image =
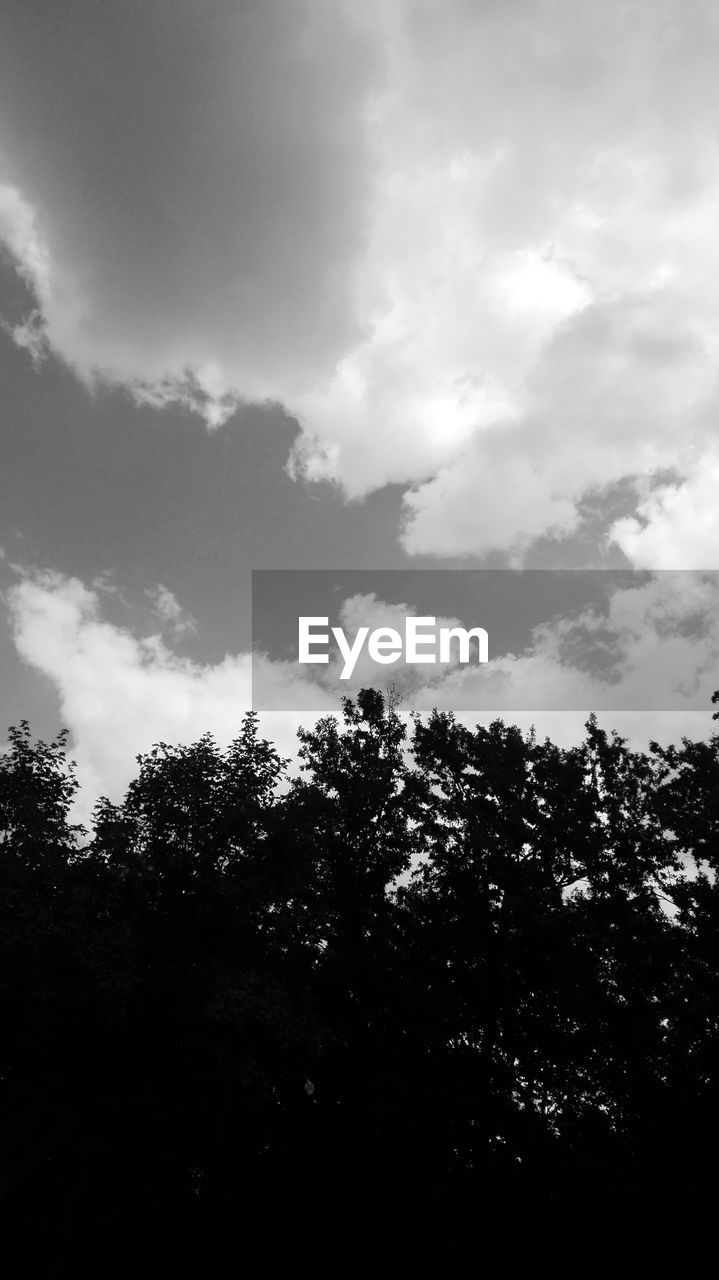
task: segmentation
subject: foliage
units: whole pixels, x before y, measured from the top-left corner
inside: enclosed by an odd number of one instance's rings
[[[540,1232],[556,1213],[641,1223],[643,1212],[707,1214],[717,1189],[713,1158],[719,1131],[719,738],[638,752],[590,718],[583,743],[567,750],[500,722],[472,729],[439,712],[408,728],[380,694],[368,689],[344,706],[343,725],[330,716],[299,735],[300,773],[293,778],[250,714],[225,752],[208,735],[189,747],[160,744],[144,757],[122,803],[98,802],[90,835],[70,821],[77,785],[64,741],[33,743],[26,723],[12,730],[0,767],[0,949],[2,1200],[6,1229],[67,1249],[79,1233],[99,1244],[116,1234],[174,1240],[183,1251],[208,1241],[270,1261],[325,1252],[339,1268],[393,1253],[408,1266],[436,1254],[446,1263],[448,1237],[506,1230],[519,1218]]]

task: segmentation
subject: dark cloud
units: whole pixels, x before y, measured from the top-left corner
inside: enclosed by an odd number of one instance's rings
[[[271,3],[176,0],[77,0],[70,5],[30,0],[3,8],[0,44],[0,146],[5,180],[14,183],[37,213],[37,228],[51,258],[45,307],[54,347],[87,374],[95,365],[121,377],[155,380],[192,369],[213,393],[234,389],[257,398],[315,376],[358,334],[351,266],[365,235],[368,189],[363,113],[378,70],[368,40],[346,4],[314,0],[275,0]]]

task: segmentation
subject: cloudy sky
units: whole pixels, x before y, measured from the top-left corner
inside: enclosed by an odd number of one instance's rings
[[[5,0],[0,13],[0,580],[0,666],[5,724],[26,716],[39,734],[68,725],[88,791],[118,791],[151,741],[233,733],[249,697],[249,574],[257,568],[719,568],[719,380],[719,76],[719,8],[710,0],[162,0]],[[717,617],[691,586],[685,603],[658,606],[651,591],[615,605],[629,673],[686,670],[686,680],[719,686]],[[543,679],[557,639],[543,634],[532,678]],[[281,734],[294,725],[290,684]],[[684,725],[708,732],[709,712]]]

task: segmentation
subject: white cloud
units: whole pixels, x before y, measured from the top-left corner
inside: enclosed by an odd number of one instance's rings
[[[135,757],[162,739],[170,743],[192,742],[209,730],[223,746],[238,733],[242,717],[251,704],[251,663],[249,653],[226,656],[222,662],[205,666],[177,656],[156,636],[140,640],[127,630],[103,620],[99,596],[76,579],[52,572],[26,577],[7,593],[16,646],[22,658],[51,681],[58,692],[63,720],[71,732],[82,790],[81,816],[85,821],[100,793],[118,800],[135,771]],[[277,663],[269,677],[276,689],[276,702],[284,711],[262,716],[262,728],[284,755],[293,756],[297,724],[311,722],[312,716],[291,710],[298,705],[299,676]]]
[[[174,594],[162,584],[158,583],[154,588],[145,590],[145,595],[150,601],[157,616],[163,624],[169,627],[175,635],[179,636],[186,633],[197,631],[197,621],[182,608]]]
[[[639,588],[614,592],[607,620],[589,613],[537,629],[529,649],[464,675],[458,668],[423,688],[411,687],[403,710],[471,706],[471,681],[489,676],[495,692],[489,699],[485,686],[481,701],[495,710],[459,712],[458,718],[469,724],[486,723],[498,716],[566,745],[581,740],[586,713],[600,704],[606,691],[581,661],[593,628],[611,633],[619,680],[611,705],[645,710],[600,712],[601,722],[626,734],[633,746],[645,746],[649,737],[676,742],[681,734],[703,738],[710,726],[710,696],[715,687],[719,646],[719,612],[715,579],[669,573]],[[7,594],[17,650],[26,662],[52,681],[59,697],[63,721],[70,728],[83,792],[77,817],[86,821],[99,794],[119,799],[135,771],[135,757],[159,741],[191,743],[209,729],[223,746],[235,736],[251,697],[250,654],[229,655],[217,665],[202,665],[177,656],[156,635],[143,639],[103,619],[100,596],[77,580],[52,572],[23,577]],[[336,711],[331,694],[313,689],[312,712],[300,710],[307,702],[307,686],[295,667],[254,655],[253,662],[260,665],[266,704],[280,708],[261,715],[261,729],[286,757],[295,757],[297,726],[313,722],[318,707]],[[378,624],[400,619],[402,608],[359,597],[345,603],[344,624],[372,619]],[[519,705],[537,710],[506,710]]]
[[[52,267],[47,248],[38,229],[35,210],[16,188],[6,183],[0,183],[0,238],[16,260],[29,284],[36,288],[42,301]]]
[[[17,326],[14,336],[37,356],[45,342],[89,381],[101,377],[128,385],[140,401],[159,407],[178,401],[217,427],[240,400],[280,399],[303,425],[291,465],[293,475],[335,481],[353,498],[392,481],[409,486],[403,540],[409,552],[454,556],[507,547],[518,563],[533,538],[576,530],[579,500],[591,489],[672,470],[690,485],[683,500],[652,495],[638,482],[636,514],[664,537],[626,523],[613,531],[628,556],[695,554],[682,523],[691,495],[702,504],[698,522],[711,538],[710,489],[696,479],[696,459],[711,449],[719,326],[717,294],[719,182],[714,123],[719,113],[719,22],[711,0],[530,0],[473,5],[464,0],[386,0],[361,6],[329,0],[281,0],[258,11],[212,3],[202,12],[183,0],[173,6],[128,4],[123,20],[92,28],[93,58],[78,61],[70,14],[50,47],[25,24],[11,23],[0,63],[8,105],[0,129],[5,186],[0,191],[0,229],[36,290],[44,325]]]
[[[639,518],[625,518],[614,523],[610,531],[611,538],[637,567],[648,567],[659,564],[667,568],[711,568],[719,559],[719,457],[711,454],[701,460],[695,471],[682,482],[659,486],[639,504],[637,510]]]
[[[521,555],[532,540],[544,533],[570,534],[578,524],[577,500],[590,490],[611,485],[622,477],[650,475],[662,470],[692,467],[706,424],[705,406],[715,376],[703,343],[683,325],[666,301],[651,293],[591,306],[558,328],[534,364],[526,383],[527,402],[521,420],[500,423],[476,435],[452,463],[406,494],[403,541],[410,552],[443,555],[480,553],[499,546]]]
[[[405,10],[406,24],[393,35],[391,87],[382,105],[381,191],[365,266],[377,314],[366,341],[346,358],[334,383],[306,398],[298,460],[309,476],[335,476],[354,497],[385,480],[409,481],[403,542],[409,552],[449,557],[509,548],[517,564],[532,540],[541,534],[570,535],[578,522],[578,501],[588,490],[671,469],[686,474],[715,429],[705,410],[715,386],[719,311],[712,282],[718,262],[714,230],[719,212],[719,169],[713,137],[719,89],[711,69],[719,46],[719,29],[710,5],[668,3],[548,3],[476,6],[426,0]]]

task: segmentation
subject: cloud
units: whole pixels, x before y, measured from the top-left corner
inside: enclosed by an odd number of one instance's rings
[[[610,530],[610,537],[624,552],[630,561],[639,567],[661,564],[667,568],[706,568],[716,564],[719,548],[719,506],[716,499],[719,489],[719,457],[714,453],[708,453],[681,483],[667,484],[657,488],[640,503],[637,509],[639,518],[625,518],[614,522]]]
[[[130,386],[138,398],[159,406],[179,400],[217,426],[242,399],[286,398],[318,377],[362,330],[353,297],[355,260],[363,241],[369,194],[363,114],[378,73],[377,54],[354,7],[342,0],[274,0],[271,6],[211,0],[200,9],[189,0],[109,0],[101,16],[91,0],[80,0],[61,16],[51,0],[31,0],[27,6],[3,13],[0,68],[4,89],[0,129],[0,230],[37,294],[47,344],[88,382],[103,378]]]
[[[499,668],[510,688],[514,705],[554,696],[554,705],[643,709],[651,715],[655,710],[691,713],[698,707],[709,711],[719,664],[719,574],[669,573],[657,573],[648,583],[612,590],[606,610],[589,609],[535,628],[530,653],[499,662]]]
[[[63,721],[71,731],[82,789],[81,816],[85,821],[100,793],[118,800],[135,772],[135,757],[159,741],[189,743],[209,730],[223,746],[238,733],[242,717],[251,704],[251,661],[249,653],[230,655],[215,665],[202,665],[177,656],[156,634],[143,639],[103,619],[100,596],[75,578],[48,572],[24,576],[7,594],[16,647],[23,659],[52,682],[59,696]],[[278,662],[264,678],[276,689],[276,702],[284,711],[263,716],[262,729],[286,756],[294,755],[296,728],[313,717],[291,711],[298,703],[300,677]]]
[[[444,555],[483,553],[495,548],[509,549],[518,564],[531,541],[545,533],[567,537],[579,526],[579,498],[629,475],[638,479],[668,470],[693,468],[706,431],[706,405],[715,375],[703,345],[664,298],[651,291],[589,306],[559,327],[537,358],[526,381],[525,412],[513,422],[503,421],[477,433],[454,461],[406,494],[403,542],[410,553]],[[658,560],[653,567],[679,567]]]
[[[229,655],[217,664],[203,665],[178,656],[156,635],[142,638],[103,617],[102,596],[75,578],[49,572],[24,575],[6,594],[16,647],[24,660],[51,681],[59,697],[63,721],[70,730],[82,788],[77,820],[87,821],[100,793],[118,800],[135,772],[135,758],[159,741],[189,743],[209,730],[222,746],[232,740],[251,701],[252,666],[249,652]],[[607,616],[586,613],[537,628],[527,651],[499,659],[492,664],[493,699],[483,691],[484,712],[458,711],[458,718],[468,724],[487,723],[498,715],[526,730],[532,725],[564,746],[582,740],[585,717],[607,691],[586,659],[598,634],[615,659],[613,706],[645,709],[600,713],[600,721],[626,734],[632,745],[645,748],[649,737],[675,742],[681,734],[706,736],[719,654],[719,614],[715,579],[669,573],[639,588],[614,592]],[[308,686],[296,667],[254,654],[251,661],[261,676],[265,704],[279,709],[261,714],[261,729],[287,758],[295,758],[297,726],[312,723],[319,712],[336,713],[336,701],[328,690],[313,688],[308,712]],[[472,683],[489,669],[453,670],[424,686],[399,682],[407,697],[399,710],[428,712],[435,706],[472,708]],[[400,620],[401,607],[358,597],[346,602],[342,617],[347,627],[359,618],[378,624]],[[348,693],[370,673],[362,667]]]
[[[161,623],[170,628],[173,634],[177,636],[197,630],[197,622],[192,616],[183,610],[174,594],[159,582],[154,588],[146,589],[145,595],[150,601],[157,616]]]
[[[27,282],[35,287],[41,294],[47,287],[51,268],[48,253],[37,225],[36,212],[16,188],[5,183],[0,183],[0,239],[15,259]]]
[[[711,0],[488,0],[391,0],[354,6],[343,0],[280,0],[270,5],[111,0],[102,8],[81,0],[60,18],[51,0],[32,0],[5,15],[0,67],[5,92],[0,131],[0,227],[37,295],[40,316],[14,332],[37,358],[49,346],[89,382],[106,377],[157,408],[178,402],[218,426],[241,400],[281,400],[303,428],[289,465],[296,479],[331,481],[352,499],[393,482],[407,487],[402,541],[412,554],[481,555],[501,547],[519,564],[535,538],[576,534],[583,496],[635,477],[637,519],[649,523],[614,528],[615,541],[629,557],[695,555],[681,524],[693,496],[707,512],[711,493],[697,478],[698,459],[709,453],[715,425],[707,409],[716,393],[719,160],[717,153],[719,19]],[[646,486],[669,471],[689,487],[680,501]]]
[[[577,529],[581,496],[629,477],[655,476],[668,469],[688,476],[714,432],[705,408],[715,389],[719,316],[712,278],[718,265],[714,229],[719,211],[719,168],[713,136],[719,89],[711,69],[719,44],[717,17],[708,4],[592,3],[435,4],[428,0],[405,9],[406,22],[391,44],[393,63],[383,110],[382,192],[365,266],[379,304],[369,335],[342,363],[332,383],[305,400],[306,433],[296,450],[295,467],[310,477],[336,478],[355,497],[387,479],[408,483],[402,541],[409,553],[454,556],[508,550],[517,564],[538,536],[570,537]]]

